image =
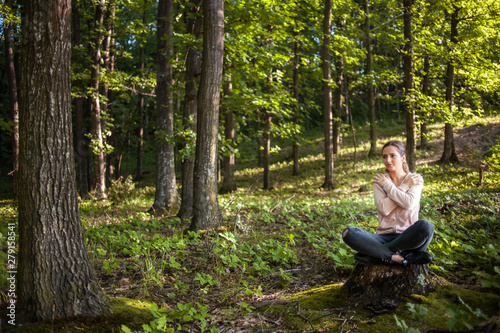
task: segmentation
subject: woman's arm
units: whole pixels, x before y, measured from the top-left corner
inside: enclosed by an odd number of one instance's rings
[[[421,194],[423,189],[423,184],[417,184],[410,187],[405,183],[404,183],[397,187],[391,182],[385,182],[381,185],[386,193],[387,193],[387,197],[393,200],[395,204],[403,208],[408,210],[413,208],[420,203]]]
[[[388,197],[381,184],[373,182],[373,186],[374,196],[374,201],[377,208],[378,212],[385,216],[389,215],[392,211],[393,209],[397,207],[396,203],[390,198]]]
[[[423,178],[419,175],[410,175],[398,188],[388,179],[382,175],[375,176],[373,185],[374,191],[374,201],[379,212],[385,216],[389,215],[397,206],[406,209],[410,209],[419,204],[423,186]]]

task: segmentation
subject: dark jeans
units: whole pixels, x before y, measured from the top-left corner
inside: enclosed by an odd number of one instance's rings
[[[434,228],[432,224],[426,220],[419,220],[402,233],[396,234],[376,234],[369,232],[357,227],[349,227],[344,230],[345,235],[343,238],[346,244],[358,252],[354,257],[360,264],[379,264],[385,262],[390,263],[392,255],[397,254],[402,254],[403,256],[407,253],[415,251],[425,251],[433,238]]]

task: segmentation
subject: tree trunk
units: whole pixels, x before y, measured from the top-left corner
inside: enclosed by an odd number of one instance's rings
[[[270,169],[270,159],[271,137],[271,127],[272,115],[268,110],[264,110],[264,120],[263,143],[264,148],[263,153],[263,190],[272,190],[272,183]]]
[[[224,126],[225,134],[225,139],[231,150],[224,155],[223,162],[223,181],[220,193],[231,193],[237,190],[236,182],[234,173],[235,163],[235,155],[233,150],[235,146],[234,115],[232,109],[226,105],[225,116],[225,121]],[[224,86],[223,90],[225,96],[232,96],[232,83],[230,78],[228,78],[228,82]]]
[[[85,246],[78,207],[73,156],[71,116],[71,81],[70,68],[71,46],[71,0],[52,1],[33,0],[24,3],[22,22],[22,66],[20,122],[19,217],[19,234],[18,307],[20,320],[33,322],[83,314],[100,314],[108,311],[106,300],[94,275]]]
[[[104,18],[104,8],[105,0],[99,0],[95,2],[95,24],[94,29],[95,34],[93,56],[93,64],[91,70],[91,86],[92,90],[91,107],[92,147],[93,148],[95,161],[94,165],[95,197],[98,199],[106,198],[105,167],[105,163],[104,138],[102,125],[101,112],[100,89],[100,82],[99,78],[101,58],[101,45],[103,41],[101,30]]]
[[[324,143],[325,165],[325,179],[322,188],[329,189],[335,188],[334,171],[333,146],[332,101],[330,54],[331,26],[332,0],[325,0],[324,18],[323,25],[322,65],[323,75],[323,109],[324,131]]]
[[[454,139],[453,126],[451,121],[445,121],[445,129],[444,148],[440,163],[458,163],[459,161],[455,149]],[[453,118],[454,92],[454,59],[449,59],[447,66],[446,79],[446,94],[445,98],[449,105],[450,118]],[[460,9],[454,3],[453,5],[454,10],[451,16],[451,36],[450,38],[452,49],[458,41],[458,33],[459,13]]]
[[[196,132],[197,116],[197,96],[201,70],[201,57],[200,50],[194,45],[190,45],[186,59],[186,76],[183,121],[183,126],[185,131],[189,131],[190,135],[182,139],[182,149],[186,152],[182,161],[182,190],[181,205],[177,216],[181,218],[188,218],[192,217],[193,211],[193,187],[194,161],[195,163],[194,153],[186,153],[191,151],[191,147],[197,143],[194,140]],[[201,0],[192,1],[193,5],[190,9],[190,14],[195,16],[189,19],[187,23],[188,31],[197,39],[201,38],[201,32],[202,18],[199,12],[201,4]]]
[[[222,78],[224,35],[224,0],[204,0],[203,5],[203,51],[202,72],[198,98],[198,106],[197,141],[194,174],[194,192],[193,215],[191,230],[205,229],[219,225],[222,219],[221,211],[218,204],[217,181],[217,143],[219,115],[220,92]]]
[[[84,96],[84,86],[83,81],[79,76],[75,81],[76,93],[77,97],[74,98],[75,120],[76,161],[77,161],[78,180],[79,190],[81,198],[85,199],[89,199],[88,168],[88,163],[87,159],[89,155],[89,148],[85,139],[84,112]],[[79,47],[82,43],[80,27],[80,14],[77,0],[72,0],[72,1],[73,47]],[[82,53],[73,51],[72,54],[74,64],[83,64]],[[84,70],[80,67],[75,65],[75,72],[80,73]]]
[[[271,160],[270,162],[271,144],[271,131],[272,115],[270,111],[266,108],[263,113],[264,119],[263,142],[263,190],[272,190],[272,184],[270,168]],[[271,96],[272,92],[272,87],[273,75],[272,73],[273,69],[271,67],[269,75],[267,79],[267,84],[266,88],[268,96]]]
[[[427,265],[412,265],[405,268],[400,265],[360,265],[358,264],[342,288],[346,294],[346,300],[356,306],[362,306],[378,314],[389,312],[395,308],[403,298],[415,294],[425,294],[433,291],[436,287],[444,282],[442,279],[434,275]]]
[[[403,52],[404,74],[404,105],[406,117],[406,159],[410,172],[416,172],[416,136],[415,113],[413,72],[414,68],[413,57],[413,36],[412,32],[413,14],[413,8],[414,0],[404,0],[404,28],[405,48],[405,52]]]
[[[12,170],[11,174],[13,178],[13,190],[14,198],[17,198],[18,186],[19,151],[19,110],[17,90],[17,81],[14,60],[14,56],[11,33],[10,21],[4,17],[3,20],[3,24],[5,48],[6,65],[9,88],[9,95],[11,114],[14,125],[12,132]],[[7,1],[5,6],[10,7],[12,6],[12,1]]]
[[[333,122],[333,153],[338,154],[340,150],[341,119],[342,107],[344,101],[343,98],[343,93],[344,59],[341,55],[337,61],[336,92],[335,105],[334,109]]]
[[[137,145],[136,173],[136,179],[139,180],[143,178],[143,157],[144,153],[143,149],[144,135],[144,104],[145,98],[144,94],[140,93],[139,92],[138,111],[139,118],[138,125],[139,125],[137,139],[138,140]],[[140,50],[140,76],[142,80],[144,78],[145,58],[145,52],[144,48],[145,38],[145,33],[141,33]],[[142,23],[145,28],[147,24],[147,2],[144,3],[143,18]]]
[[[293,95],[295,102],[295,108],[293,119],[293,123],[297,129],[299,125],[300,116],[299,97],[299,72],[300,62],[299,45],[297,41],[295,41],[294,50],[293,78]],[[298,134],[296,133],[294,134],[293,149],[293,170],[292,175],[296,176],[300,174],[299,155],[299,149]]]
[[[173,12],[174,0],[160,0],[158,10],[157,49],[157,74],[156,109],[157,113],[156,118],[156,125],[157,135],[159,136],[156,149],[156,185],[155,200],[153,206],[153,210],[158,211],[163,208],[170,209],[179,202],[179,198],[176,187],[175,168],[175,146],[172,141],[174,136],[173,127],[174,123],[173,114],[173,89],[172,85],[173,73],[173,69],[169,61],[172,57],[173,53],[173,46],[172,42],[173,30]]]
[[[430,67],[430,58],[429,54],[425,54],[424,63],[422,85],[422,93],[425,97],[429,95]],[[420,129],[421,133],[420,138],[420,150],[428,150],[430,149],[428,137],[427,121],[427,117],[423,117]]]
[[[370,145],[369,156],[377,156],[376,145],[377,140],[376,131],[376,123],[375,110],[374,91],[373,82],[374,80],[372,70],[372,59],[371,36],[371,29],[369,9],[369,0],[366,0],[365,8],[366,12],[366,49],[367,53],[366,64],[366,75],[368,106],[369,117],[370,127]]]

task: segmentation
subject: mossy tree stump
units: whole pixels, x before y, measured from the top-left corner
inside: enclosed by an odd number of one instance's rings
[[[414,294],[426,294],[436,289],[437,286],[444,283],[442,279],[437,276],[429,269],[428,265],[413,265],[408,267],[404,267],[399,265],[362,265],[358,264],[355,268],[342,288],[345,293],[347,301],[357,306],[363,306],[377,314],[389,312],[397,306],[403,298]]]

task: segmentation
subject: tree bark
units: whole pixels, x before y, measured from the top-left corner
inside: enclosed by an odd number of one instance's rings
[[[103,35],[101,31],[104,19],[104,8],[105,0],[99,0],[95,2],[95,24],[94,28],[95,34],[93,54],[93,64],[91,70],[91,86],[92,90],[91,105],[92,147],[93,148],[95,160],[94,167],[94,177],[95,197],[98,199],[106,198],[105,167],[105,152],[104,147],[105,143],[104,139],[101,115],[100,84],[99,76],[101,60],[101,45],[103,41]]]
[[[14,126],[12,129],[12,168],[11,174],[13,178],[12,186],[14,198],[17,198],[18,186],[19,151],[19,110],[17,86],[17,80],[15,67],[10,24],[9,20],[4,17],[3,20],[3,25],[5,48],[6,67],[9,86],[9,95],[11,115]],[[12,5],[12,1],[7,1],[6,6],[10,8]]]
[[[294,53],[293,76],[293,95],[295,102],[293,121],[294,125],[298,128],[300,119],[299,94],[299,76],[300,60],[299,45],[297,41],[295,41],[294,48]],[[294,134],[293,151],[293,170],[292,175],[296,176],[300,174],[299,153],[299,138],[297,133]]]
[[[145,97],[143,93],[139,93],[138,110],[138,114],[139,118],[138,125],[139,125],[137,133],[137,148],[136,171],[136,180],[139,180],[143,178],[143,157],[144,153],[143,149],[144,137],[144,109]],[[145,52],[144,48],[145,38],[145,33],[141,33],[140,52],[140,75],[141,79],[144,78],[145,58]],[[147,9],[148,3],[144,2],[143,16],[142,23],[145,28],[147,24]]]
[[[78,208],[72,143],[70,59],[71,55],[71,0],[33,0],[24,3],[22,19],[22,71],[20,109],[20,158],[19,181],[19,232],[18,307],[20,320],[33,322],[83,314],[100,314],[108,311],[108,305],[95,277],[86,251]]]
[[[217,182],[217,146],[220,94],[222,77],[224,38],[224,0],[204,0],[203,5],[203,51],[202,72],[198,98],[198,106],[197,141],[194,174],[194,195],[193,216],[190,228],[196,230],[211,228],[220,224],[222,217],[218,203]]]
[[[89,149],[88,144],[85,139],[84,110],[84,87],[83,80],[78,76],[75,82],[76,92],[77,96],[74,100],[75,118],[75,131],[76,151],[77,173],[80,196],[84,199],[89,199],[88,166]],[[81,35],[80,18],[80,14],[77,0],[72,0],[72,1],[73,47],[80,47],[82,42]],[[83,66],[84,61],[81,52],[72,52],[73,62]],[[75,66],[75,71],[79,74],[84,70],[79,66]]]
[[[342,288],[346,294],[346,300],[356,306],[362,306],[378,314],[389,312],[395,308],[403,298],[413,294],[425,294],[435,290],[436,287],[444,282],[443,280],[432,273],[427,265],[413,265],[405,268],[400,265],[360,265],[358,264]]]
[[[325,165],[325,179],[322,187],[326,189],[331,189],[336,187],[334,176],[333,142],[332,105],[331,68],[330,52],[331,28],[332,0],[325,0],[323,28],[322,62],[323,78],[323,109],[324,131],[324,143]]]
[[[197,102],[198,87],[200,82],[201,66],[201,54],[199,49],[194,45],[190,45],[186,59],[186,76],[183,119],[183,124],[185,131],[189,131],[190,135],[182,139],[182,150],[190,152],[190,147],[196,144],[194,138],[196,134],[197,114],[198,103]],[[192,217],[193,211],[193,187],[194,165],[195,159],[193,154],[187,153],[183,156],[182,165],[182,182],[181,205],[177,216],[181,218],[188,218]],[[199,12],[201,7],[201,0],[192,1],[193,5],[190,9],[190,15],[195,16],[189,19],[187,23],[188,31],[197,39],[201,38],[201,32],[202,18]]]
[[[229,144],[231,149],[228,153],[224,155],[223,162],[223,181],[220,193],[231,193],[237,190],[236,182],[234,173],[235,163],[235,155],[233,150],[235,147],[235,142],[234,117],[233,110],[228,106],[226,106],[225,111],[224,133],[227,144]],[[230,78],[228,78],[228,82],[224,85],[223,90],[225,96],[232,96],[232,83]]]
[[[422,85],[422,93],[425,97],[429,95],[430,67],[430,58],[429,54],[425,54],[424,63]],[[430,149],[428,137],[427,121],[426,117],[421,117],[423,118],[421,123],[420,132],[420,150],[428,150]]]
[[[173,55],[173,46],[172,42],[173,30],[173,12],[174,0],[160,0],[158,10],[157,49],[157,70],[156,113],[156,128],[158,137],[156,151],[156,185],[155,200],[153,206],[153,210],[158,211],[163,208],[170,209],[179,202],[179,197],[176,186],[175,169],[175,154],[173,140],[174,135],[173,93],[173,70],[172,66],[169,62]]]
[[[445,121],[445,127],[444,148],[440,163],[458,163],[459,161],[455,150],[453,126],[451,121]],[[446,78],[446,89],[445,98],[449,105],[450,118],[453,119],[454,93],[454,59],[450,58],[447,65]],[[452,49],[458,41],[458,28],[460,8],[455,4],[453,4],[453,11],[451,17],[451,33],[450,38]]]
[[[341,55],[337,61],[336,91],[336,95],[333,119],[333,153],[338,154],[340,150],[340,145],[341,123],[341,116],[342,106],[344,101],[343,94],[344,59]]]
[[[413,54],[413,35],[412,31],[413,15],[413,8],[414,0],[404,0],[404,32],[405,44],[403,56],[404,74],[404,105],[406,117],[406,153],[407,157],[406,161],[411,172],[416,172],[416,136],[415,113],[413,72],[414,71]]]
[[[263,114],[264,119],[263,142],[263,190],[271,190],[273,186],[272,185],[271,175],[270,168],[271,160],[270,162],[271,144],[271,133],[272,113],[266,107]],[[271,96],[272,92],[272,86],[273,76],[272,72],[273,70],[271,67],[269,75],[267,79],[266,89],[269,96]]]
[[[370,127],[370,145],[369,156],[377,156],[376,145],[377,140],[376,129],[375,104],[374,97],[374,91],[373,82],[374,80],[372,70],[372,58],[371,35],[371,28],[369,8],[370,7],[369,0],[366,0],[365,6],[366,16],[366,49],[367,53],[366,64],[366,72],[367,94],[367,98]]]

